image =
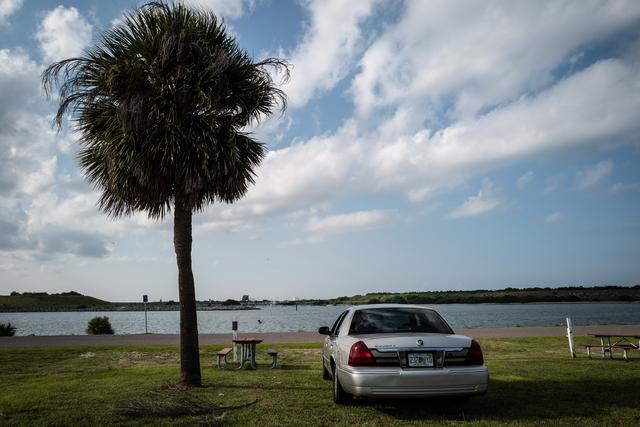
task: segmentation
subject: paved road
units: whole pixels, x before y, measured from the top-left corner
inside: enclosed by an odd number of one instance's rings
[[[86,335],[44,336],[30,336],[0,337],[0,348],[11,347],[57,347],[80,346],[131,345],[179,345],[179,338],[177,334],[133,334],[129,335],[94,336]],[[566,327],[527,327],[456,329],[457,333],[477,338],[537,337],[550,336],[566,336]],[[292,332],[288,333],[273,333],[239,334],[245,337],[259,335],[267,343],[302,342],[322,342],[323,336],[314,332]],[[640,324],[632,324],[630,325],[606,325],[578,326],[574,327],[574,336],[586,335],[590,333],[609,332],[632,334],[640,334]],[[200,343],[204,345],[229,343],[232,335],[227,334],[200,334]]]

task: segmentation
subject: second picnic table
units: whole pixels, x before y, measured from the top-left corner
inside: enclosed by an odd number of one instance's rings
[[[589,333],[588,335],[600,339],[600,346],[586,345],[588,355],[591,357],[591,347],[599,347],[602,351],[602,357],[605,358],[607,352],[609,353],[609,357],[613,359],[612,350],[615,349],[622,349],[624,353],[624,359],[627,360],[627,350],[634,349],[640,349],[640,332],[637,333],[600,332],[596,333]],[[632,341],[633,338],[636,342]]]

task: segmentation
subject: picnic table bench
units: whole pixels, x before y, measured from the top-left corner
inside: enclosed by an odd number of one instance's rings
[[[619,344],[615,345],[602,345],[588,344],[583,346],[586,348],[588,357],[591,359],[592,357],[591,348],[598,348],[602,349],[603,353],[603,358],[605,357],[605,353],[608,352],[611,358],[613,358],[612,349],[619,349],[623,350],[623,359],[628,361],[628,350],[636,349],[636,347],[632,345],[623,345]]]
[[[221,358],[225,357],[224,358],[224,362],[226,366],[227,362],[227,356],[232,350],[232,348],[224,348],[216,353],[217,357],[217,367],[222,370],[221,362]]]
[[[276,367],[277,363],[277,359],[278,353],[276,350],[272,349],[268,349],[266,353],[272,357],[272,362],[271,367],[272,369]]]

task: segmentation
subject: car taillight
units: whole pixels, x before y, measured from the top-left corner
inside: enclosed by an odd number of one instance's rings
[[[349,355],[348,365],[353,366],[372,366],[376,364],[374,356],[363,341],[359,341],[352,345]]]
[[[478,342],[472,339],[471,345],[467,353],[464,363],[470,365],[481,365],[484,363],[483,354],[480,346]]]

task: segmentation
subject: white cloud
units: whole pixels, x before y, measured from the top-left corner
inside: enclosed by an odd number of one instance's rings
[[[610,191],[613,193],[618,193],[640,189],[640,182],[626,183],[622,183],[618,182],[611,186]]]
[[[323,242],[330,235],[341,234],[355,232],[360,232],[388,226],[396,220],[398,216],[396,210],[389,210],[375,209],[373,210],[359,211],[341,214],[329,215],[323,217],[311,216],[306,223],[305,230],[310,234],[305,237],[284,242],[282,246],[299,246]]]
[[[322,217],[314,217],[310,218],[306,226],[307,231],[318,233],[343,233],[373,229],[387,224],[393,219],[394,211],[386,210],[374,209],[376,210],[360,211],[343,214],[339,214]]]
[[[535,91],[548,85],[552,80],[552,73],[560,62],[567,59],[589,42],[606,36],[635,23],[640,17],[640,3],[636,1],[593,1],[574,3],[563,2],[447,1],[427,1],[416,0],[407,2],[406,9],[396,24],[390,25],[365,53],[360,63],[361,69],[351,85],[358,110],[365,114],[381,107],[394,107],[401,103],[413,103],[441,107],[453,98],[453,106],[448,112],[455,118],[471,117],[483,109],[516,99],[524,93]]]
[[[285,89],[290,99],[290,105],[294,107],[300,107],[307,103],[315,94],[332,89],[336,84],[346,76],[355,60],[354,56],[357,51],[362,38],[363,29],[359,26],[373,11],[374,0],[362,0],[346,2],[339,0],[305,1],[311,16],[308,26],[301,42],[290,54],[280,53],[289,59],[293,66],[290,80]]]
[[[332,202],[350,194],[373,194],[403,192],[413,200],[453,188],[468,179],[500,167],[555,152],[563,152],[597,146],[608,146],[613,141],[626,142],[640,130],[640,73],[617,59],[597,62],[588,68],[565,79],[534,97],[524,97],[478,118],[461,120],[437,132],[425,128],[409,134],[403,132],[403,127],[382,122],[377,128],[363,130],[357,120],[351,119],[333,134],[317,137],[282,149],[271,151],[259,169],[256,185],[250,189],[246,198],[232,206],[215,207],[201,217],[202,224],[232,219],[253,222],[268,216],[292,212]],[[395,121],[397,117],[393,116],[388,120]]]
[[[519,189],[522,189],[529,185],[533,180],[535,175],[533,171],[527,171],[527,172],[520,176],[517,180],[516,184]]]
[[[488,213],[497,209],[503,206],[505,202],[501,194],[500,190],[495,188],[493,183],[488,179],[484,179],[482,185],[482,186],[477,195],[471,196],[461,205],[452,210],[447,217],[451,219],[457,219],[467,217],[476,216]]]
[[[39,92],[40,78],[40,68],[25,52],[2,49],[0,55],[0,167],[0,253],[10,253],[23,259],[34,259],[45,260],[54,257],[78,256],[103,257],[111,251],[109,241],[102,233],[116,230],[96,209],[97,193],[88,192],[86,187],[79,189],[77,184],[70,181],[78,178],[61,169],[60,157],[64,155],[60,147],[68,147],[74,137],[64,131],[58,133],[52,126],[52,117],[33,112],[42,107],[42,99]]]
[[[218,15],[226,18],[233,19],[241,17],[244,13],[243,0],[180,0],[180,2],[193,7],[209,9]],[[253,1],[249,1],[249,7],[251,8],[253,4]]]
[[[8,49],[0,49],[0,100],[0,128],[7,125],[3,122],[17,111],[27,107],[40,95],[39,88],[39,78],[40,70],[36,63],[30,59],[26,52],[19,50],[12,51]]]
[[[544,190],[544,193],[550,193],[558,189],[564,179],[564,175],[562,174],[557,174],[559,175],[554,175],[547,178]]]
[[[0,52],[0,105],[0,188],[6,196],[21,192],[30,193],[40,186],[40,182],[50,175],[51,159],[55,155],[47,143],[53,134],[45,120],[39,116],[28,112],[28,108],[33,104],[39,94],[38,88],[39,80],[39,67],[22,51],[13,52],[2,48]]]
[[[91,41],[92,33],[92,26],[79,12],[75,7],[66,8],[63,6],[59,6],[47,13],[41,23],[36,36],[38,40],[46,62],[52,62],[80,55],[85,47]]]
[[[20,9],[23,3],[23,0],[0,0],[0,27],[6,24],[9,16],[10,16],[14,13],[19,9]]]
[[[564,219],[564,215],[560,212],[554,212],[545,217],[544,222],[546,224],[550,224],[555,223]]]
[[[605,161],[602,161],[592,166],[587,167],[576,173],[575,179],[577,188],[581,189],[585,189],[593,186],[603,178],[611,173],[613,169],[613,162],[609,160]]]
[[[257,182],[245,199],[231,206],[215,205],[194,218],[196,231],[241,230],[273,216],[312,210],[353,195],[404,194],[410,200],[416,202],[450,189],[471,178],[484,175],[489,171],[545,154],[601,146],[617,141],[625,143],[640,130],[640,74],[635,66],[617,58],[596,63],[532,95],[526,95],[529,79],[524,78],[500,96],[501,103],[490,112],[479,115],[453,114],[451,123],[435,131],[423,125],[441,106],[436,95],[432,108],[412,108],[420,104],[413,92],[380,98],[381,106],[393,106],[388,116],[377,116],[375,122],[359,115],[349,119],[334,133],[317,136],[281,149],[271,151],[259,169]],[[308,30],[292,56],[299,59],[302,80],[292,84],[292,94],[301,105],[319,92],[333,87],[351,68],[363,41],[361,24],[372,12],[371,3],[355,2],[340,13],[335,3],[307,3],[312,12]],[[27,207],[23,198],[12,207],[27,213],[24,224],[30,224],[33,233],[78,217],[74,225],[81,230],[100,229],[115,233],[138,227],[162,227],[139,216],[115,223],[106,221],[95,207],[95,194],[76,188],[77,176],[63,173],[54,157],[63,153],[49,150],[38,151],[31,176],[9,183],[24,192],[36,193]],[[487,180],[479,193],[451,213],[452,218],[496,210],[505,202],[491,182]],[[356,217],[320,216],[310,212],[307,231],[311,234],[306,240],[320,238],[309,227],[331,227]],[[605,14],[599,35],[626,21],[609,10],[613,7],[604,3]],[[428,62],[433,53],[410,43],[399,44],[398,63],[404,59],[404,48],[415,48],[412,54]],[[461,83],[452,82],[444,93],[468,93],[467,72],[462,66]],[[28,59],[6,53],[11,65],[10,75],[16,75],[21,65],[29,64]],[[67,147],[68,135],[57,139],[44,131],[42,135],[52,147]],[[70,194],[44,197],[43,193],[49,184]],[[489,55],[487,60],[499,66],[506,60],[496,53],[497,59]],[[439,35],[437,53],[446,47],[447,39]],[[5,85],[0,78],[0,88],[8,92],[21,81]],[[60,7],[46,16],[60,15],[73,10]],[[529,35],[517,34],[533,43],[538,30]],[[526,173],[519,179],[518,186],[534,177]],[[333,21],[347,23],[337,29],[330,26]],[[491,81],[492,73],[487,72],[482,81]],[[18,150],[22,145],[14,141],[12,150]],[[37,66],[35,84],[24,87],[37,88]],[[0,74],[7,65],[0,61]],[[512,41],[506,41],[506,48],[512,48]],[[589,38],[580,32],[580,41]],[[283,121],[283,127],[289,126],[291,121]],[[412,3],[407,12],[418,6]],[[384,32],[381,41],[391,33]],[[451,72],[450,79],[459,78]],[[317,70],[311,66],[317,60]],[[42,132],[35,125],[34,132]]]

